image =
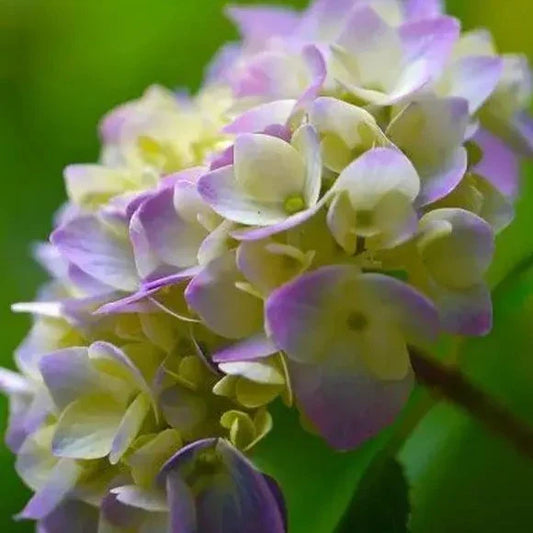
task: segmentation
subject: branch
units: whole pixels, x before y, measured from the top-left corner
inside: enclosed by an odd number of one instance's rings
[[[458,370],[444,365],[439,361],[424,354],[413,347],[410,351],[412,365],[419,383],[427,387],[444,398],[458,405],[481,422],[489,429],[495,433],[501,435],[513,444],[515,448],[523,454],[533,459],[533,427],[517,417],[493,398],[475,386]]]

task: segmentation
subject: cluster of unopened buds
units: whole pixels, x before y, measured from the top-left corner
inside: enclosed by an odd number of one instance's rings
[[[17,455],[16,471],[35,493],[19,517],[36,520],[42,533],[64,533],[72,524],[86,532],[282,533],[287,527],[282,495],[274,480],[257,470],[247,456],[275,424],[267,408],[276,398],[298,409],[305,426],[337,450],[353,449],[392,422],[406,402],[414,382],[409,349],[428,349],[442,332],[465,336],[485,335],[491,328],[491,297],[483,278],[492,260],[495,234],[511,222],[518,183],[518,158],[533,153],[533,125],[525,114],[531,93],[529,69],[523,56],[497,54],[487,31],[460,32],[459,21],[444,14],[436,0],[317,0],[302,14],[281,8],[232,7],[227,11],[240,30],[242,42],[226,45],[211,64],[204,87],[193,98],[154,85],[140,99],[113,110],[101,123],[102,152],[99,163],[70,165],[64,172],[69,201],[58,213],[50,242],[36,247],[36,256],[52,276],[35,302],[14,305],[15,310],[34,314],[33,328],[15,355],[19,373],[2,370],[0,384],[12,401],[7,443]]]

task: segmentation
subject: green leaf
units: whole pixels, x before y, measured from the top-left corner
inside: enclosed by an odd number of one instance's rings
[[[506,531],[517,533],[530,531],[533,523],[533,461],[522,456],[503,438],[488,433],[484,427],[456,407],[440,404],[426,416],[407,441],[400,456],[411,486],[411,499],[413,510],[411,525],[413,533],[460,531],[462,533],[499,533]],[[495,324],[493,332],[487,337],[466,342],[461,353],[460,362],[463,371],[474,383],[529,423],[533,423],[533,327],[533,268],[502,284],[494,294]]]
[[[289,532],[294,533],[332,533],[339,522],[351,500],[352,496],[366,469],[377,453],[388,440],[391,431],[386,430],[354,451],[348,452],[336,452],[327,446],[320,438],[308,433],[301,427],[295,410],[289,410],[278,404],[273,408],[274,430],[258,447],[253,457],[254,462],[259,468],[273,477],[280,485],[287,503],[289,518]]]
[[[383,460],[378,460],[369,468],[360,482],[353,499],[335,533],[354,533],[407,533],[407,523],[410,509],[407,484],[402,467],[394,458],[387,457]]]

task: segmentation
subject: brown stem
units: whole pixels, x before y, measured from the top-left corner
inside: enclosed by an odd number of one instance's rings
[[[512,443],[518,451],[533,459],[533,427],[517,417],[485,392],[479,389],[469,381],[459,370],[447,366],[415,349],[410,349],[411,360],[418,382],[450,401],[460,406],[476,418],[492,431],[502,436]]]

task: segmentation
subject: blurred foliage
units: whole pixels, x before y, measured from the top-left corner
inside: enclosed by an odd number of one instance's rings
[[[47,238],[54,212],[64,199],[61,172],[67,163],[94,161],[98,153],[96,126],[103,113],[118,103],[139,96],[148,85],[156,82],[172,87],[184,86],[194,90],[201,82],[203,68],[220,44],[237,36],[222,14],[223,0],[111,0],[95,2],[88,0],[0,0],[0,136],[3,172],[0,217],[0,239],[4,260],[0,282],[1,364],[12,367],[12,352],[28,328],[28,318],[10,314],[10,302],[31,299],[44,276],[30,258],[30,243]],[[530,531],[523,520],[533,521],[533,467],[454,408],[439,406],[426,417],[401,454],[414,487],[413,532]],[[272,448],[261,457],[283,479],[296,519],[322,523],[322,533],[347,501],[378,445],[373,441],[354,454],[338,456],[324,450],[322,444],[306,435],[305,444],[299,431],[287,421],[273,437]],[[477,382],[533,421],[531,389],[533,341],[528,325],[532,312],[533,276],[528,274],[515,282],[502,285],[497,294],[496,330],[486,339],[469,342],[463,354],[464,366]],[[533,33],[530,28],[533,6],[531,0],[449,0],[450,11],[463,19],[465,27],[489,26],[503,51],[523,51],[533,58]],[[520,203],[518,221],[502,235],[493,281],[501,280],[519,260],[527,259],[533,250],[530,234],[533,221],[533,186],[529,186]],[[33,531],[33,525],[13,522],[11,516],[21,509],[28,495],[13,471],[11,454],[2,447],[0,461],[3,478],[0,484],[0,531],[12,532]],[[5,427],[6,403],[3,399],[0,424]],[[306,0],[277,2],[302,7]],[[531,169],[526,173],[533,185]]]

